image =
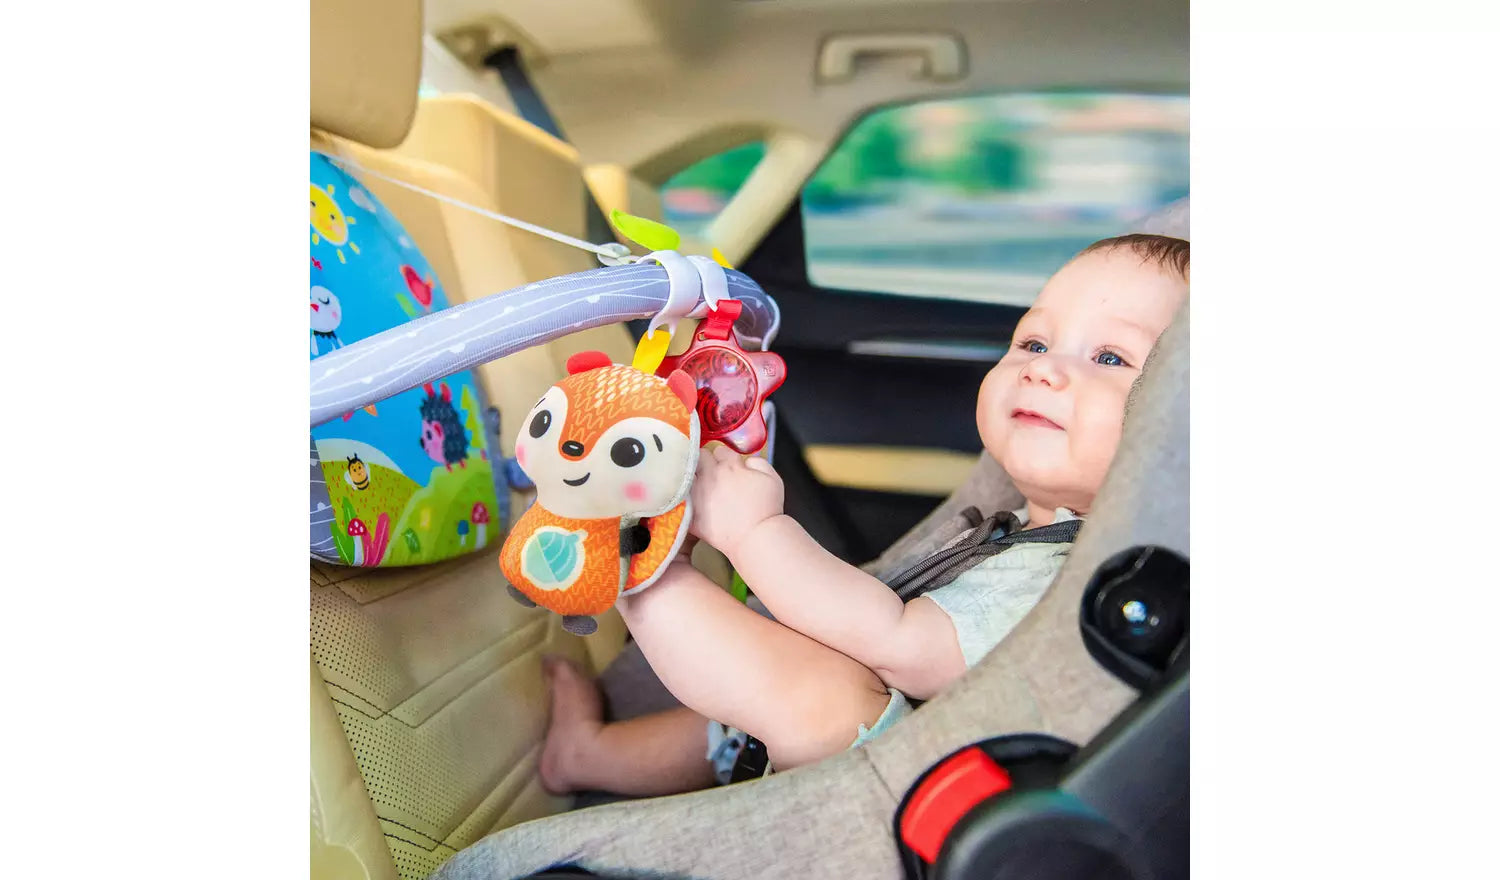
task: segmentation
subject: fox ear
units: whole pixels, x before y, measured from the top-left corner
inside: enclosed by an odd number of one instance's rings
[[[690,411],[694,409],[697,401],[697,392],[695,384],[691,377],[682,370],[675,370],[667,377],[667,384],[672,391],[683,403],[686,408]]]
[[[597,351],[578,352],[567,359],[566,368],[569,375],[573,375],[609,365],[613,363],[607,354]]]

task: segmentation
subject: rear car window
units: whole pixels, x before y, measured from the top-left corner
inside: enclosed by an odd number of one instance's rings
[[[661,187],[663,214],[666,223],[685,235],[701,238],[705,229],[740,188],[766,153],[764,142],[756,142],[736,147],[701,160],[677,173]]]
[[[1126,232],[1134,220],[1188,194],[1188,101],[1187,96],[1071,93],[992,95],[930,101],[880,109],[857,122],[803,189],[802,210],[808,278],[817,287],[912,296],[971,300],[1025,307],[1031,303],[1048,277],[1080,249],[1097,239]]]

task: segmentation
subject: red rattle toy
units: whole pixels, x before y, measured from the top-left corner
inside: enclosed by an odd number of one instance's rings
[[[665,377],[680,369],[694,380],[697,391],[697,410],[701,424],[701,443],[718,440],[744,455],[755,454],[765,446],[768,434],[762,411],[766,398],[784,383],[786,375],[785,363],[779,355],[769,352],[748,352],[741,347],[733,332],[733,325],[743,311],[741,302],[732,298],[719,301],[700,323],[689,348],[680,355],[664,357],[656,374]]]

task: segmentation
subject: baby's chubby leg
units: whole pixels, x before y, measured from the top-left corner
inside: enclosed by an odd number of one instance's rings
[[[596,790],[636,796],[656,796],[707,788],[714,783],[713,768],[706,756],[707,720],[688,709],[678,708],[613,723],[603,722],[603,707],[596,683],[580,669],[565,659],[549,658],[543,663],[552,694],[551,718],[539,765],[541,780],[545,789],[558,794],[581,790]]]
[[[885,686],[873,672],[847,656],[747,608],[679,557],[657,583],[636,595],[622,597],[618,605],[627,626],[660,679],[678,700],[698,713],[743,730],[764,742],[774,765],[783,769],[825,757],[851,746],[861,724],[873,726],[891,698]]]

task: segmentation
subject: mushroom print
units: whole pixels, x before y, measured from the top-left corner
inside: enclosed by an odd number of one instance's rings
[[[462,548],[466,546],[467,536],[470,529],[470,524],[468,520],[459,520],[457,523],[457,531],[459,538],[459,544]]]
[[[470,519],[476,531],[476,550],[481,549],[486,545],[487,531],[487,526],[489,522],[489,516],[486,506],[481,502],[476,502],[471,512]]]
[[[366,546],[370,540],[368,529],[360,519],[354,518],[349,521],[347,529],[347,534],[354,539],[352,565],[359,566],[364,564]]]

